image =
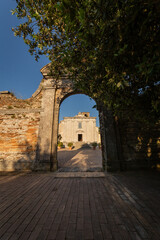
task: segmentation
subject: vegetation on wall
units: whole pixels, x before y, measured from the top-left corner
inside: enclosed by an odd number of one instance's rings
[[[98,101],[102,102],[107,106],[111,108],[116,115],[120,115],[124,113],[124,109],[130,109],[127,113],[129,117],[137,117],[147,121],[153,121],[159,119],[160,107],[160,46],[159,42],[160,36],[160,4],[159,0],[93,0],[62,0],[58,1],[54,0],[17,0],[17,6],[13,13],[20,19],[22,19],[22,23],[13,30],[16,36],[23,37],[24,41],[29,47],[29,52],[34,55],[36,60],[43,54],[47,55],[51,61],[52,73],[58,78],[60,74],[68,72],[75,83],[76,87]]]

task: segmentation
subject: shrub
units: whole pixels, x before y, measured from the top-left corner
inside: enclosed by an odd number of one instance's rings
[[[68,144],[68,147],[72,147],[73,145],[72,141],[71,143],[70,141]]]
[[[98,143],[98,147],[101,148],[101,143]]]
[[[63,146],[63,142],[58,142],[58,147],[62,148]]]
[[[97,147],[97,142],[93,142],[90,144],[94,147]]]

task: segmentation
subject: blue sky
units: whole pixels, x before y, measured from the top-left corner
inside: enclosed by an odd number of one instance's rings
[[[0,36],[0,91],[11,91],[15,93],[17,97],[25,99],[31,97],[38,87],[42,79],[42,75],[39,70],[50,61],[43,55],[37,63],[35,60],[33,55],[32,57],[28,51],[28,46],[24,43],[22,38],[15,37],[11,29],[13,27],[19,24],[19,20],[14,15],[13,17],[10,11],[16,7],[16,0],[1,0],[0,15]],[[96,103],[87,96],[79,94],[79,95],[70,96],[69,98],[65,99],[61,105],[60,114],[60,120],[62,120],[64,116],[75,116],[79,112],[90,112],[92,116],[98,117],[98,112],[92,108]],[[98,121],[97,119],[97,124],[99,124]]]

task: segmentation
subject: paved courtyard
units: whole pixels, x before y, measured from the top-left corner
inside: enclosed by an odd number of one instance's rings
[[[60,149],[57,154],[59,171],[62,172],[85,172],[102,171],[102,155],[101,150],[97,148],[96,150],[85,148],[77,148],[79,149],[74,149],[70,150],[66,149]]]
[[[160,240],[160,175],[156,172],[145,172],[140,171],[132,172],[111,174],[109,173],[105,174],[101,172],[97,173],[91,172],[71,173],[67,172],[53,173],[33,173],[5,174],[0,176],[0,239],[5,240],[9,239],[14,240],[45,240],[54,239],[59,240],[68,239],[92,239],[96,240],[107,239],[119,240],[123,239],[128,240],[147,240],[151,239],[156,240]]]

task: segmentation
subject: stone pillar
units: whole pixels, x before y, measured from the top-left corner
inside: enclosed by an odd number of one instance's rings
[[[115,171],[120,170],[120,161],[118,155],[117,140],[115,127],[114,120],[112,113],[112,112],[102,107],[100,107],[99,110],[100,121],[102,148],[103,166],[104,170],[109,171]]]
[[[106,165],[107,167],[107,153],[106,146],[105,141],[106,143],[105,136],[105,130],[104,126],[105,126],[104,122],[103,113],[101,108],[97,109],[99,110],[99,114],[100,128],[101,141],[102,153],[102,164],[104,172],[106,169],[107,171]]]
[[[50,160],[52,149],[52,145],[53,125],[53,121],[55,102],[55,93],[56,91],[54,87],[46,87],[43,89],[42,106],[43,111],[41,112],[40,121],[39,132],[38,139],[37,152],[35,165],[35,169],[42,170],[50,170],[51,167]]]
[[[50,157],[51,165],[51,171],[56,171],[58,168],[57,153],[57,149],[58,133],[59,117],[59,104],[56,100],[58,99],[56,98],[55,97],[55,101],[54,116],[53,121],[52,136],[51,153],[51,159]]]

